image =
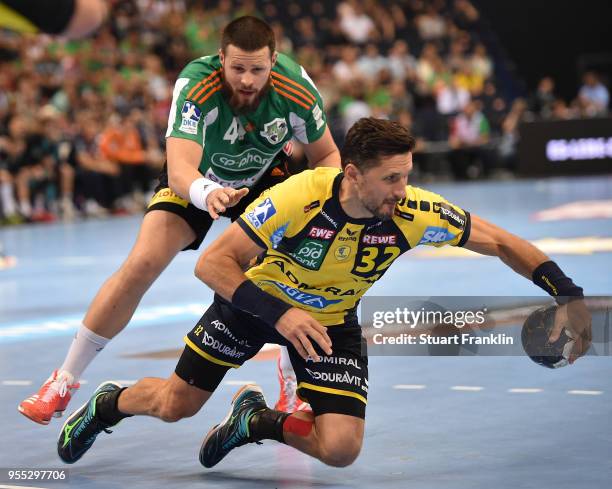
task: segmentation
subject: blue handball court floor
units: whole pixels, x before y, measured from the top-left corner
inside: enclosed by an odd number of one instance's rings
[[[123,420],[112,435],[102,434],[84,458],[73,466],[63,466],[55,451],[61,421],[54,419],[49,426],[35,425],[17,412],[18,402],[35,392],[51,370],[60,365],[74,333],[96,291],[127,255],[141,222],[139,216],[104,220],[2,228],[0,238],[6,253],[18,259],[16,265],[0,272],[0,488],[18,487],[130,488],[402,488],[426,489],[467,488],[602,489],[612,487],[612,359],[608,356],[587,356],[569,367],[553,370],[542,368],[523,356],[402,357],[376,356],[370,358],[370,385],[364,448],[358,460],[347,469],[332,468],[275,442],[240,447],[212,470],[199,466],[198,448],[208,429],[225,415],[232,395],[241,383],[257,381],[273,404],[278,392],[273,351],[229,374],[212,399],[196,416],[171,425],[146,417]],[[588,295],[612,296],[612,176],[506,182],[427,185],[458,205],[541,246]],[[181,253],[144,298],[129,327],[107,346],[85,373],[83,383],[68,411],[83,403],[102,380],[113,379],[129,384],[144,376],[167,376],[173,371],[184,333],[192,326],[212,299],[212,292],[192,275],[198,252]],[[374,296],[544,296],[542,291],[494,258],[476,257],[455,250],[420,247],[402,256],[367,295]],[[68,481],[8,479],[8,469],[68,469]],[[219,234],[225,223],[216,224],[203,246]]]

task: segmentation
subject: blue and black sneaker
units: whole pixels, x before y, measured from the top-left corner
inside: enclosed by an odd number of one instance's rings
[[[210,468],[219,462],[233,449],[251,442],[257,442],[251,435],[249,425],[250,420],[254,414],[267,408],[266,402],[261,387],[254,385],[246,385],[237,392],[232,401],[232,407],[224,420],[210,430],[203,442],[199,456],[200,463],[205,467]]]
[[[107,381],[100,385],[89,400],[71,415],[67,419],[63,426],[59,436],[57,448],[59,457],[67,464],[72,464],[79,460],[92,445],[100,432],[112,433],[109,429],[110,425],[102,422],[96,414],[96,401],[101,395],[121,389],[123,386],[111,381]]]

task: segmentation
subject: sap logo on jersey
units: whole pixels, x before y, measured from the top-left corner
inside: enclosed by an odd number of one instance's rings
[[[266,198],[262,203],[255,207],[255,209],[247,214],[247,219],[257,230],[270,218],[277,212],[272,201],[270,198]]]
[[[289,298],[301,304],[318,309],[323,309],[328,306],[342,302],[341,299],[330,300],[318,295],[306,293],[282,283],[274,281],[272,283],[282,291]]]
[[[452,240],[455,236],[447,230],[448,229],[433,226],[429,226],[425,231],[418,245],[432,243],[439,243]]]
[[[179,130],[188,134],[196,135],[198,130],[198,124],[200,120],[201,116],[201,111],[194,103],[189,101],[185,101],[181,113],[182,121]]]
[[[331,230],[314,226],[309,230],[308,236],[314,238],[318,238],[326,240],[331,240],[336,233],[336,231]]]

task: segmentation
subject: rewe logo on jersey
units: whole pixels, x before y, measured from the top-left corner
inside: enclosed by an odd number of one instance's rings
[[[260,135],[268,140],[268,142],[274,145],[280,143],[288,133],[288,128],[286,120],[283,118],[275,118],[275,119],[265,124],[263,131],[260,131]]]
[[[313,226],[308,233],[309,237],[322,239],[327,240],[331,240],[337,232],[335,231],[324,228]]]
[[[446,229],[440,227],[430,226],[426,228],[426,229],[418,245],[432,243],[439,243],[452,240],[455,236]]]

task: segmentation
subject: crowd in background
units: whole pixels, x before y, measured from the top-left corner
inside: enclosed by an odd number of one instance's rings
[[[109,21],[91,39],[68,42],[44,36],[28,36],[0,30],[0,221],[7,223],[142,212],[164,159],[164,136],[175,78],[192,58],[217,52],[220,29],[231,19],[243,14],[260,15],[274,27],[279,50],[290,55],[305,67],[321,92],[332,133],[339,147],[349,126],[359,118],[370,115],[395,119],[411,129],[418,141],[415,161],[420,178],[474,178],[491,175],[511,175],[515,164],[519,122],[528,118],[562,119],[606,115],[609,104],[608,90],[595,73],[586,73],[574,100],[568,102],[556,96],[553,78],[544,77],[533,95],[514,99],[497,84],[497,68],[504,60],[492,55],[479,13],[468,0],[346,0],[340,2],[293,0],[283,3],[268,1],[115,0]]]

